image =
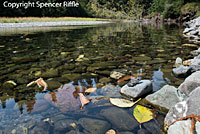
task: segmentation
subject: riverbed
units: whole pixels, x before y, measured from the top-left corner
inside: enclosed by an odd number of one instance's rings
[[[175,25],[146,25],[138,23],[112,23],[105,24],[85,26],[61,26],[46,28],[40,28],[34,31],[28,28],[20,32],[15,32],[19,30],[10,30],[9,34],[0,34],[0,92],[0,98],[1,102],[0,111],[0,133],[10,134],[11,133],[16,134],[37,133],[58,134],[77,133],[86,134],[91,133],[102,134],[111,129],[122,133],[162,133],[162,127],[165,113],[158,113],[156,120],[145,123],[140,126],[134,118],[133,113],[133,108],[118,108],[109,103],[109,97],[129,98],[119,93],[119,89],[129,81],[117,82],[119,80],[111,78],[110,75],[113,71],[118,71],[128,76],[141,77],[141,79],[147,79],[152,80],[153,86],[153,92],[157,91],[166,84],[169,84],[178,87],[183,81],[183,79],[175,78],[171,73],[177,56],[187,60],[190,56],[190,51],[197,48],[181,45],[188,42],[182,36],[183,29]],[[81,109],[81,105],[79,101],[79,97],[69,92],[73,90],[73,86],[76,87],[97,88],[96,92],[84,95],[92,101]],[[43,92],[43,87],[39,88],[36,84],[27,88],[27,84],[38,79],[41,77],[47,82],[48,86],[47,92]],[[130,121],[119,122],[121,118],[129,121],[130,117],[134,119]],[[66,93],[62,91],[63,87],[69,89]],[[130,127],[134,123],[134,128]],[[123,123],[124,127],[120,127]],[[97,126],[96,122],[100,123]]]

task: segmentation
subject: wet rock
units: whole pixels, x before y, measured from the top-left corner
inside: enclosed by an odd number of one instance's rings
[[[62,84],[60,82],[52,80],[47,80],[46,82],[48,86],[48,90],[54,90],[59,88]]]
[[[120,87],[119,86],[115,86],[110,84],[108,85],[107,85],[104,87],[100,89],[99,93],[103,95],[103,96],[112,97],[120,97],[121,96],[120,91]]]
[[[167,133],[170,134],[190,134],[191,122],[191,120],[182,120],[184,121],[179,121],[175,123],[169,127]],[[197,121],[195,125],[195,129],[197,134],[199,134],[200,132],[200,122]]]
[[[167,109],[167,110],[169,109],[177,103],[183,100],[183,99],[178,93],[178,89],[173,86],[166,85],[163,87],[158,91],[145,97],[145,99],[153,105],[157,107],[161,107]]]
[[[129,83],[122,87],[120,92],[123,94],[124,94],[131,97],[136,98],[151,92],[153,90],[152,87],[152,82],[149,80],[140,80],[138,84],[135,85],[134,83],[132,87],[132,85],[130,86],[131,83]]]
[[[62,78],[72,81],[77,80],[81,77],[81,75],[77,73],[78,74],[74,73],[72,74],[66,74],[62,75]]]
[[[112,73],[111,71],[110,77],[114,79],[119,79],[124,76],[125,76],[125,74],[117,71],[113,71]]]
[[[58,75],[58,70],[56,70],[52,68],[52,69],[47,70],[46,72],[42,73],[42,77],[45,78],[51,78],[59,76]]]
[[[189,98],[184,101],[178,103],[170,109],[165,118],[165,124],[169,125],[176,120],[180,118],[184,117],[188,115],[195,114],[200,115],[200,102],[199,98],[200,94],[200,87],[198,87],[189,94]]]
[[[107,83],[111,82],[111,79],[106,77],[104,77],[98,80],[100,81],[98,82],[103,83]]]
[[[76,121],[75,120],[69,119],[61,119],[63,120],[59,120],[55,122],[54,123],[54,133],[57,133],[68,130],[68,131],[72,129],[73,129],[72,124],[74,124],[75,123],[76,125]]]
[[[148,134],[150,133],[146,130],[141,128],[141,130],[140,128],[137,132],[137,134]]]
[[[133,57],[132,60],[137,61],[147,61],[151,60],[151,57],[145,56],[141,56],[137,57]]]
[[[48,109],[49,105],[47,101],[40,99],[39,100],[38,99],[34,105],[34,109],[33,107],[32,113],[39,113]]]
[[[191,72],[192,68],[188,66],[185,66],[181,65],[177,68],[174,68],[172,72],[173,72],[173,74],[177,77],[186,77],[191,74]]]
[[[193,73],[188,77],[187,77],[183,83],[178,87],[179,90],[184,93],[188,96],[192,90],[193,91],[196,87],[200,86],[200,77],[199,77],[200,75],[200,71],[198,71]]]
[[[98,62],[91,64],[87,69],[87,71],[91,72],[95,72],[97,70],[101,70],[112,69],[116,68],[118,63],[116,62]]]
[[[80,118],[78,122],[88,133],[95,134],[103,134],[110,128],[110,124],[106,121],[101,120],[97,119],[87,118]]]
[[[134,134],[134,133],[129,131],[126,131],[122,132],[117,132],[117,134]],[[140,134],[140,133],[139,132],[139,134]]]
[[[147,122],[143,124],[145,129],[149,131],[150,133],[155,134],[162,134],[161,129],[158,125],[159,124],[154,123],[156,122],[151,121],[149,122]]]
[[[77,66],[74,64],[65,64],[62,66],[58,67],[59,70],[64,70],[62,71],[67,70],[72,70]]]
[[[58,92],[46,94],[44,98],[51,104],[56,107],[62,112],[66,112],[76,110],[78,107],[79,109],[80,104],[80,100],[75,98],[73,94],[75,91],[76,90],[74,86],[70,84],[65,84],[63,87],[58,89]]]
[[[197,57],[195,57],[195,58],[191,60],[191,62],[190,67],[191,67],[193,71],[199,71],[200,69],[200,59]]]
[[[2,86],[3,89],[12,89],[18,85],[13,81],[11,80],[8,81],[4,82]]]
[[[122,131],[129,131],[134,129],[138,127],[139,123],[135,120],[133,116],[128,113],[124,110],[119,108],[113,107],[107,109],[101,110],[100,114],[106,118],[110,123],[111,121],[112,126],[114,126],[117,130]]]
[[[26,56],[22,57],[15,57],[11,58],[11,62],[18,63],[22,63],[31,62],[39,60],[39,57],[37,56]]]
[[[66,133],[64,134],[85,134],[77,130],[72,130]]]
[[[183,61],[182,60],[180,57],[177,57],[175,63],[175,67],[177,68],[181,66]]]
[[[47,122],[41,122],[39,123],[32,129],[30,133],[33,134],[50,134],[50,124]]]

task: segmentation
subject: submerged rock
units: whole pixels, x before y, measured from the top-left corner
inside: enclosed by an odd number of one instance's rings
[[[146,94],[152,91],[153,90],[152,87],[152,82],[149,80],[141,80],[137,83],[132,85],[132,83],[130,83],[131,81],[129,83],[122,87],[120,93],[121,91],[121,93],[134,98],[141,97],[141,96]]]
[[[183,100],[183,99],[180,95],[179,93],[178,95],[178,89],[172,86],[166,85],[163,87],[158,91],[145,97],[145,99],[153,105],[157,106],[155,107],[160,107],[164,108],[168,110],[169,109],[177,103]]]
[[[193,73],[188,77],[187,77],[183,83],[178,87],[179,90],[184,93],[188,96],[192,90],[193,91],[196,87],[200,86],[200,76],[199,78],[200,74],[200,71],[196,71],[198,72]]]
[[[38,123],[31,131],[30,134],[50,134],[50,124],[47,122],[42,122]]]
[[[133,116],[128,113],[124,110],[120,108],[112,107],[107,109],[101,110],[100,114],[106,118],[110,123],[111,121],[112,126],[113,126],[120,131],[129,131],[134,129],[138,127],[139,123],[135,120]]]
[[[60,82],[52,80],[47,80],[46,82],[48,86],[48,90],[54,90],[60,88],[60,87],[62,84]]]
[[[45,78],[51,78],[59,76],[58,75],[58,70],[52,69],[50,69],[48,70],[42,74],[42,77]]]
[[[69,130],[73,129],[72,124],[75,124],[76,126],[77,121],[75,120],[65,118],[60,120],[59,120],[55,122],[54,123],[54,133],[59,133],[60,132],[61,134],[62,131]]]
[[[108,85],[107,85],[99,90],[99,93],[103,95],[103,96],[112,97],[120,97],[121,96],[120,91],[120,87],[119,86],[115,86],[110,84]]]
[[[112,71],[110,75],[111,78],[115,79],[119,79],[124,76],[126,75],[122,73],[117,71]]]
[[[74,86],[70,84],[65,84],[63,87],[58,89],[58,92],[54,92],[52,93],[46,94],[44,98],[51,104],[56,107],[62,112],[66,112],[76,110],[78,107],[79,109],[80,104],[80,100],[75,98],[73,94],[76,90]]]
[[[80,118],[78,122],[78,124],[80,124],[88,133],[95,134],[103,134],[110,128],[110,124],[106,121],[101,120],[97,119],[87,118]]]

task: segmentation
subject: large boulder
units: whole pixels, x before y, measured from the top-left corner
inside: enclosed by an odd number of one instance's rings
[[[167,132],[169,134],[190,134],[191,122],[191,120],[186,120],[182,121],[179,121],[170,126]],[[198,134],[200,133],[200,122],[197,121],[195,125],[195,129],[197,133]]]
[[[123,94],[124,94],[133,98],[141,97],[141,96],[151,92],[153,90],[152,87],[152,82],[149,80],[140,80],[138,83],[132,86],[132,84],[130,82],[122,87],[120,92]]]
[[[178,103],[170,109],[165,118],[165,124],[169,126],[171,123],[178,119],[192,114],[196,114],[200,116],[200,98],[199,100],[200,92],[200,87],[199,87],[195,89],[190,93],[188,98],[184,101]]]
[[[188,96],[189,96],[190,92],[191,92],[196,88],[199,86],[200,86],[200,76],[199,78],[200,74],[200,71],[196,71],[198,72],[193,73],[188,77],[187,77],[183,83],[178,87],[179,90],[184,93]]]
[[[183,99],[179,93],[178,95],[178,89],[173,86],[166,85],[158,91],[152,94],[148,95],[145,99],[153,105],[157,107],[161,107],[167,109],[167,110],[169,109],[177,103],[183,100]]]
[[[139,124],[134,118],[134,117],[124,110],[119,108],[113,107],[107,109],[101,110],[100,114],[106,118],[112,125],[115,128],[120,131],[129,131],[134,129],[138,127],[139,125]]]

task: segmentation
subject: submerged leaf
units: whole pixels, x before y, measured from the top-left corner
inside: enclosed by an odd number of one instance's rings
[[[109,130],[104,134],[116,134],[115,130],[111,129]]]
[[[84,92],[89,93],[93,92],[97,90],[97,88],[89,88]]]
[[[137,105],[134,109],[134,110],[133,114],[136,119],[139,123],[143,123],[151,120],[152,118],[153,120],[153,114],[152,110],[143,106],[139,105]]]
[[[82,103],[81,110],[84,106],[84,105],[88,104],[90,101],[82,94],[84,93],[78,93],[80,97],[81,105]]]
[[[141,100],[141,98],[139,99],[135,102],[133,102],[129,100],[121,98],[110,98],[110,100],[111,104],[112,104],[119,107],[131,107],[139,101]]]
[[[118,83],[132,79],[136,78],[136,77],[128,75],[123,77],[117,81]]]

